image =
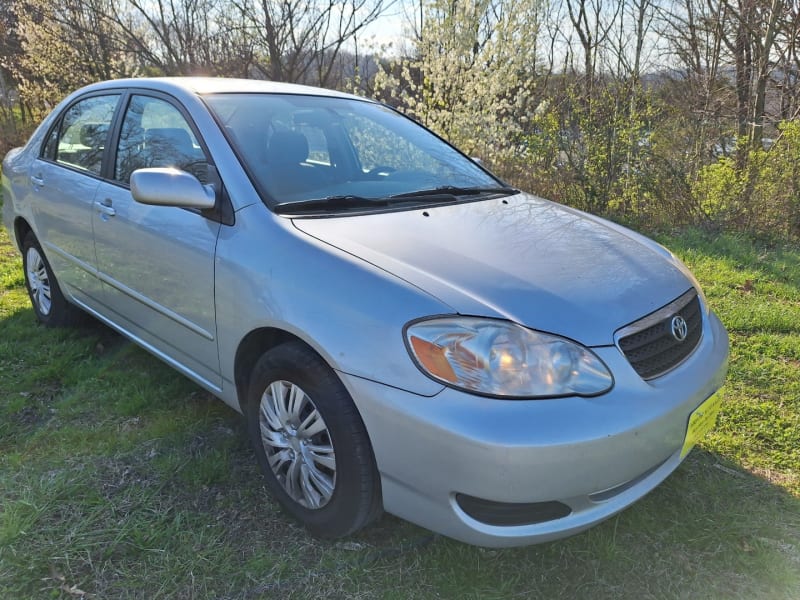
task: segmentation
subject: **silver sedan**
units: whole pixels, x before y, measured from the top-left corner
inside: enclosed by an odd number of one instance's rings
[[[367,525],[385,511],[474,545],[509,546],[546,541],[582,531],[630,505],[665,479],[715,421],[728,358],[728,336],[687,268],[662,246],[618,225],[514,189],[432,133],[384,104],[337,92],[264,82],[197,78],[120,80],[88,86],[67,97],[40,126],[24,148],[10,152],[3,164],[4,221],[23,256],[25,279],[37,319],[48,326],[68,325],[87,312],[128,337],[242,413],[269,488],[285,509],[318,536],[345,536]]]

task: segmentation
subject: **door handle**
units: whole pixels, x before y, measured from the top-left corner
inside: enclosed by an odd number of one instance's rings
[[[101,201],[95,201],[94,204],[96,208],[99,213],[105,216],[111,217],[116,215],[116,211],[112,206],[112,201],[108,198]]]
[[[40,176],[42,175],[31,175],[30,178],[31,183],[36,187],[40,187],[44,185],[44,179]]]

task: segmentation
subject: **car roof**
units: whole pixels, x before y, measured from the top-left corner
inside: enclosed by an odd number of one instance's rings
[[[303,85],[261,80],[228,78],[204,77],[159,77],[157,78],[136,78],[111,80],[93,84],[83,88],[78,92],[82,93],[106,89],[137,88],[155,90],[176,95],[190,94],[201,95],[217,93],[277,93],[335,97],[365,100],[365,98],[328,89]]]

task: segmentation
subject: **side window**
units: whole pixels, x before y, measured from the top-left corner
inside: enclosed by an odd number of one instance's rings
[[[112,119],[120,95],[92,96],[80,101],[70,107],[63,115],[56,139],[52,133],[45,146],[45,156],[54,158],[59,163],[100,175],[103,155]]]
[[[116,156],[115,179],[124,183],[129,183],[132,172],[141,168],[164,167],[173,167],[190,172],[203,182],[207,179],[207,159],[189,125],[178,109],[162,99],[145,96],[136,95],[131,98],[122,126]]]

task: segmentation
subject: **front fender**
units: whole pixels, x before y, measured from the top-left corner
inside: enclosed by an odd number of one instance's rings
[[[409,321],[423,316],[454,312],[451,308],[418,288],[356,257],[298,231],[289,220],[271,213],[261,203],[237,211],[236,226],[221,231],[216,254],[216,305],[222,375],[229,382],[233,382],[236,351],[241,340],[252,330],[268,327],[286,331],[304,341],[322,356],[331,367],[341,372],[427,396],[437,394],[444,387],[422,374],[411,360],[403,340],[403,327]]]

